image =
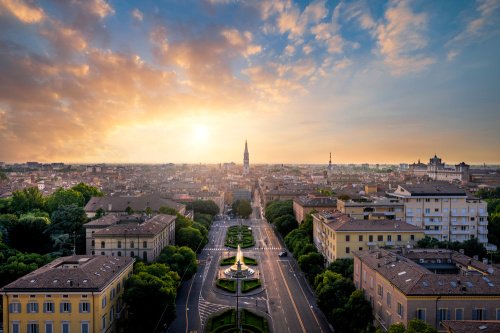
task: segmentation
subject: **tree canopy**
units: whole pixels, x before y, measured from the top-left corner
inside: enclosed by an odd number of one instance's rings
[[[45,209],[45,199],[42,193],[37,187],[31,187],[18,191],[14,191],[12,196],[11,207],[11,211],[19,215],[36,209],[43,210]]]
[[[68,189],[58,188],[52,195],[48,196],[46,200],[47,209],[50,213],[62,206],[69,205],[73,204],[80,207],[83,207],[85,203],[85,199],[81,193],[72,189]]]
[[[219,208],[216,203],[212,200],[195,200],[195,201],[188,203],[187,204],[187,208],[188,210],[192,210],[196,213],[208,214],[212,216],[219,214]]]
[[[187,280],[191,278],[196,272],[198,266],[195,252],[191,248],[184,246],[179,247],[177,246],[166,246],[162,251],[159,256],[157,260],[158,263],[163,263],[169,266],[171,270],[175,271],[183,280]]]
[[[273,201],[269,203],[268,204],[265,209],[265,216],[268,222],[270,223],[274,223],[274,220],[278,217],[289,214],[289,215],[293,215],[293,204],[292,200],[289,200],[285,201]]]
[[[83,183],[79,183],[71,188],[73,190],[78,192],[82,195],[84,199],[83,206],[87,204],[92,197],[100,197],[104,196],[104,194],[101,190],[96,187]]]

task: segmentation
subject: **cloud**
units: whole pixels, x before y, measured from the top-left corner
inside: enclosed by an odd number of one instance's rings
[[[465,29],[452,38],[446,45],[454,48],[453,52],[458,54],[460,49],[469,44],[476,43],[499,33],[500,33],[499,25],[500,23],[500,1],[496,0],[476,0],[476,6],[475,15],[471,15],[469,10],[466,14],[468,17],[465,23]]]
[[[45,17],[45,12],[40,8],[27,3],[22,0],[0,0],[0,9],[3,8],[14,16],[19,20],[24,23],[32,24],[41,22]]]
[[[136,21],[141,22],[142,22],[144,18],[144,14],[139,9],[135,8],[134,8],[131,13],[132,16]]]
[[[66,57],[78,52],[81,52],[88,48],[88,43],[85,37],[81,32],[70,27],[64,26],[60,21],[51,20],[40,29],[40,35],[46,38],[54,48],[59,56]]]
[[[385,21],[379,24],[374,32],[378,46],[378,51],[384,59],[385,64],[390,67],[391,71],[394,75],[401,75],[409,73],[418,72],[423,70],[436,61],[432,57],[425,56],[424,51],[428,43],[424,33],[427,25],[427,16],[423,13],[413,13],[409,7],[407,1],[391,1],[385,13]]]
[[[280,12],[277,23],[280,33],[288,33],[289,39],[296,39],[301,37],[304,33],[307,27],[312,24],[316,24],[321,20],[326,17],[328,13],[326,8],[324,0],[316,0],[310,4],[301,12],[297,6],[292,6],[286,10]]]

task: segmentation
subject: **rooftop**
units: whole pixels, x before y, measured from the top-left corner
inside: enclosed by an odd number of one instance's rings
[[[391,232],[395,231],[408,232],[423,232],[424,230],[420,228],[402,221],[388,220],[384,219],[376,220],[360,220],[350,217],[346,214],[337,212],[333,213],[317,213],[313,215],[319,219],[328,227],[336,231],[372,231],[385,232],[389,231]]]
[[[97,230],[93,235],[93,237],[116,235],[120,236],[126,234],[130,236],[134,236],[149,235],[153,236],[157,234],[170,225],[177,217],[172,215],[159,214],[154,216],[148,220],[147,220],[142,223],[116,223],[102,229]]]
[[[105,197],[92,197],[85,207],[85,212],[94,212],[101,207],[104,211],[119,212],[125,212],[128,206],[135,211],[144,211],[148,206],[154,211],[158,211],[163,206],[173,208],[178,212],[184,209],[185,205],[173,201],[156,195],[145,195],[147,196],[133,197],[113,197],[109,196]]]
[[[453,320],[446,320],[442,321],[443,325],[449,332],[454,333],[491,333],[500,332],[500,321],[479,321],[459,320],[461,321],[456,320],[452,321]]]
[[[128,267],[132,265],[135,259],[127,257],[95,256],[76,255],[75,256],[61,257],[3,287],[2,292],[29,291],[55,291],[59,292],[68,291],[101,291],[111,281]]]
[[[324,206],[332,207],[336,207],[337,203],[336,199],[330,197],[318,196],[313,196],[309,195],[307,196],[302,196],[294,198],[294,202],[295,202],[304,207],[326,207]]]

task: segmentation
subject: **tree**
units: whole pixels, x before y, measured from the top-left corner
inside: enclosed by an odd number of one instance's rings
[[[52,251],[52,241],[47,231],[51,221],[47,217],[43,217],[27,214],[21,217],[18,222],[11,226],[9,233],[9,245],[22,252],[46,254]]]
[[[104,194],[101,190],[96,187],[88,185],[84,183],[80,183],[70,188],[73,190],[78,192],[82,194],[84,201],[83,205],[85,205],[89,202],[92,197],[100,197],[104,196]]]
[[[24,189],[20,191],[14,191],[12,196],[11,207],[12,212],[14,212],[19,215],[36,209],[45,210],[45,199],[42,194],[37,187],[30,187]]]
[[[405,328],[404,324],[400,323],[390,325],[390,326],[387,332],[390,333],[437,333],[437,331],[431,326],[425,322],[417,319],[413,319],[408,322],[408,328]],[[375,333],[383,333],[382,329],[377,329]]]
[[[344,306],[347,302],[351,293],[356,289],[352,281],[338,274],[328,270],[326,270],[315,277],[314,284],[318,307],[323,310],[326,315],[332,309]]]
[[[212,200],[196,200],[192,202],[187,204],[187,208],[188,210],[192,210],[196,213],[208,214],[212,216],[216,216],[219,212],[219,208],[216,203]]]
[[[87,221],[87,218],[85,212],[82,207],[79,207],[73,204],[74,205],[61,206],[52,213],[51,217],[52,223],[49,228],[48,232],[52,235],[68,234],[71,238],[76,236],[76,247],[77,253],[85,253],[85,232],[83,226]]]
[[[339,200],[346,201],[351,199],[351,197],[350,196],[346,194],[341,194],[343,195],[339,195],[338,198]]]
[[[252,208],[250,202],[247,200],[239,200],[239,201],[236,207],[236,214],[242,218],[247,219],[250,215],[252,212]]]
[[[363,291],[357,290],[351,294],[347,303],[342,307],[333,309],[330,316],[332,325],[340,332],[351,333],[356,333],[369,330],[373,319],[372,310],[370,304],[364,299]]]
[[[330,264],[327,269],[333,272],[340,273],[343,277],[353,279],[353,259],[347,258],[340,258],[342,259],[337,259],[331,263]]]
[[[46,199],[47,204],[47,208],[50,213],[54,211],[61,206],[73,204],[77,206],[83,207],[85,199],[81,193],[72,189],[68,189],[58,188],[55,192]]]
[[[176,246],[166,246],[162,251],[159,256],[157,260],[158,263],[163,263],[169,266],[171,270],[175,271],[183,280],[188,280],[196,273],[197,269],[197,264],[196,255],[194,251],[190,248],[185,246],[180,247]]]
[[[192,228],[194,228],[200,231],[201,234],[205,239],[208,235],[208,231],[206,227],[199,223],[195,221],[192,224]]]
[[[312,213],[314,213],[317,211],[313,211],[313,212],[306,214],[306,215],[303,222],[301,223],[299,227],[303,230],[307,232],[309,240],[310,241],[312,242],[313,234],[313,220]]]
[[[125,209],[125,211],[128,215],[132,215],[134,212],[134,210],[129,206],[128,205]]]
[[[9,283],[14,281],[18,278],[27,274],[48,263],[54,259],[49,255],[42,255],[34,253],[28,254],[26,253],[14,252],[13,255],[9,255],[6,262],[2,260],[2,262],[0,265],[0,285],[4,286]]]
[[[9,243],[9,231],[12,226],[18,222],[18,218],[16,215],[12,214],[3,214],[1,215],[0,216],[0,231],[2,234],[2,240],[7,243]]]
[[[105,215],[105,212],[103,208],[98,208],[96,211],[94,218],[95,219],[101,218],[101,217]]]
[[[13,213],[12,209],[11,208],[12,198],[8,197],[9,198],[0,198],[0,214],[8,214]]]
[[[176,210],[173,208],[165,206],[161,206],[158,211],[158,213],[163,214],[176,216],[178,214]]]
[[[199,230],[189,226],[190,227],[181,228],[177,234],[176,232],[176,244],[180,246],[186,246],[190,248],[195,252],[203,248],[206,243],[206,239],[203,236]],[[205,244],[202,243],[205,241]]]
[[[315,276],[323,271],[324,263],[324,258],[322,254],[313,252],[303,255],[298,258],[298,263],[301,270],[305,273],[308,278],[310,282],[314,280]]]
[[[293,230],[298,228],[298,224],[293,215],[288,214],[275,218],[273,222],[273,223],[276,227],[276,229],[284,236],[282,237],[286,237],[287,234]]]
[[[488,240],[493,244],[497,245],[498,248],[500,248],[500,214],[495,214],[491,216],[488,225]]]
[[[288,200],[286,201],[273,201],[268,204],[265,209],[265,216],[268,222],[270,223],[274,223],[274,219],[281,216],[289,214],[289,215],[293,215],[293,204],[292,200]]]
[[[165,324],[171,323],[175,318],[175,301],[179,278],[178,274],[170,270],[166,265],[158,263],[147,265],[143,263],[137,263],[134,269],[134,273],[127,281],[125,285],[124,296],[124,300],[128,307],[128,318],[125,326],[127,332],[154,332],[156,328],[161,327]]]

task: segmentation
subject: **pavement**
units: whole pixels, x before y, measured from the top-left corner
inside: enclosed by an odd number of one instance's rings
[[[225,235],[228,227],[232,225],[242,224],[251,227],[256,244],[253,248],[242,249],[243,255],[257,259],[258,263],[254,277],[260,278],[263,286],[262,291],[239,297],[239,307],[248,309],[267,318],[272,332],[277,333],[303,333],[318,332],[325,333],[333,331],[322,313],[317,307],[313,294],[290,252],[287,257],[278,257],[278,253],[285,249],[284,245],[276,235],[275,230],[266,220],[261,218],[262,207],[258,204],[259,200],[256,194],[251,218],[247,220],[214,221],[209,234],[209,242],[198,256],[199,264],[197,273],[189,280],[184,282],[179,289],[176,302],[177,319],[170,325],[167,332],[178,333],[182,332],[191,333],[204,333],[207,320],[211,315],[236,306],[236,296],[215,291],[215,280],[220,273],[219,260],[223,258],[236,255],[236,250],[224,246]]]

